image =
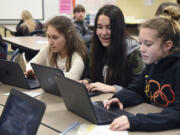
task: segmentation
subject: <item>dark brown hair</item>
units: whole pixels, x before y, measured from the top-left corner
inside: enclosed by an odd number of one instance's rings
[[[79,11],[85,12],[85,8],[81,5],[76,5],[73,10],[74,15],[76,12],[81,12]]]
[[[101,7],[97,13],[95,20],[95,22],[93,36],[91,60],[91,68],[90,66],[92,80],[93,82],[102,81],[103,68],[105,64],[106,65],[108,66],[107,70],[107,74],[105,82],[107,84],[113,85],[111,84],[117,84],[125,87],[128,83],[132,81],[133,75],[132,71],[132,67],[129,66],[129,63],[127,57],[127,44],[126,40],[127,36],[125,23],[124,16],[121,10],[117,6],[113,5],[106,5],[102,7]],[[110,21],[111,31],[111,42],[109,47],[104,47],[96,34],[97,26],[98,19],[100,15],[104,15],[108,17]]]

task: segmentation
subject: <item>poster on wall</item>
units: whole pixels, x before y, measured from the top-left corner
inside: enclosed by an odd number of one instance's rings
[[[67,14],[71,14],[72,12],[72,0],[60,0],[59,3],[59,13]]]

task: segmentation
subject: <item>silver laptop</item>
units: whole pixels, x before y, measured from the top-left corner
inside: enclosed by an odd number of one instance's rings
[[[127,112],[120,110],[117,106],[116,110],[118,110],[118,112],[119,113],[108,110],[101,106],[100,106],[96,103],[92,103],[88,94],[88,91],[84,85],[80,83],[70,79],[64,77],[60,75],[56,74],[55,77],[56,82],[61,93],[61,95],[64,101],[66,108],[70,111],[86,119],[95,124],[107,124],[111,123],[114,119],[122,115],[132,115]]]
[[[0,59],[0,82],[4,83],[5,84],[11,85],[22,88],[28,89],[32,89],[39,88],[40,86],[40,85],[37,79],[29,78],[26,77],[19,64],[15,62],[4,60]]]

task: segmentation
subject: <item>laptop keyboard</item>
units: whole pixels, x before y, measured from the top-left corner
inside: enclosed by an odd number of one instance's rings
[[[105,124],[108,124],[112,122],[115,118],[119,117],[119,114],[117,114],[106,109],[97,105],[94,105],[94,109],[96,116],[98,120],[98,122]]]
[[[88,95],[91,97],[96,96],[100,94],[102,94],[102,92],[98,91],[94,91],[92,92],[88,91]]]

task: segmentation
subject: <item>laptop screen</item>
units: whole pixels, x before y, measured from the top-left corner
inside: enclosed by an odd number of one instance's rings
[[[40,86],[38,81],[36,80],[30,80],[30,82],[28,82],[28,80],[25,76],[19,64],[15,62],[4,60],[0,60],[0,80],[2,83],[15,86],[27,89],[32,89],[39,88]]]
[[[96,123],[96,117],[94,113],[93,107],[90,99],[88,95],[88,92],[83,84],[77,82],[71,79],[63,77],[63,76],[56,74],[55,77],[56,82],[60,91],[66,107],[67,109],[76,114],[94,123]]]
[[[9,96],[5,106],[2,113],[0,121],[0,134],[13,135],[17,134],[20,135],[35,135],[39,126],[41,120],[45,110],[45,104],[38,100],[28,96],[14,89],[12,89]]]
[[[61,96],[60,92],[59,91],[55,82],[54,76],[56,73],[64,76],[64,74],[62,70],[60,69],[55,68],[42,65],[33,63],[31,63],[31,65],[40,83],[40,84],[44,91],[57,96]]]

